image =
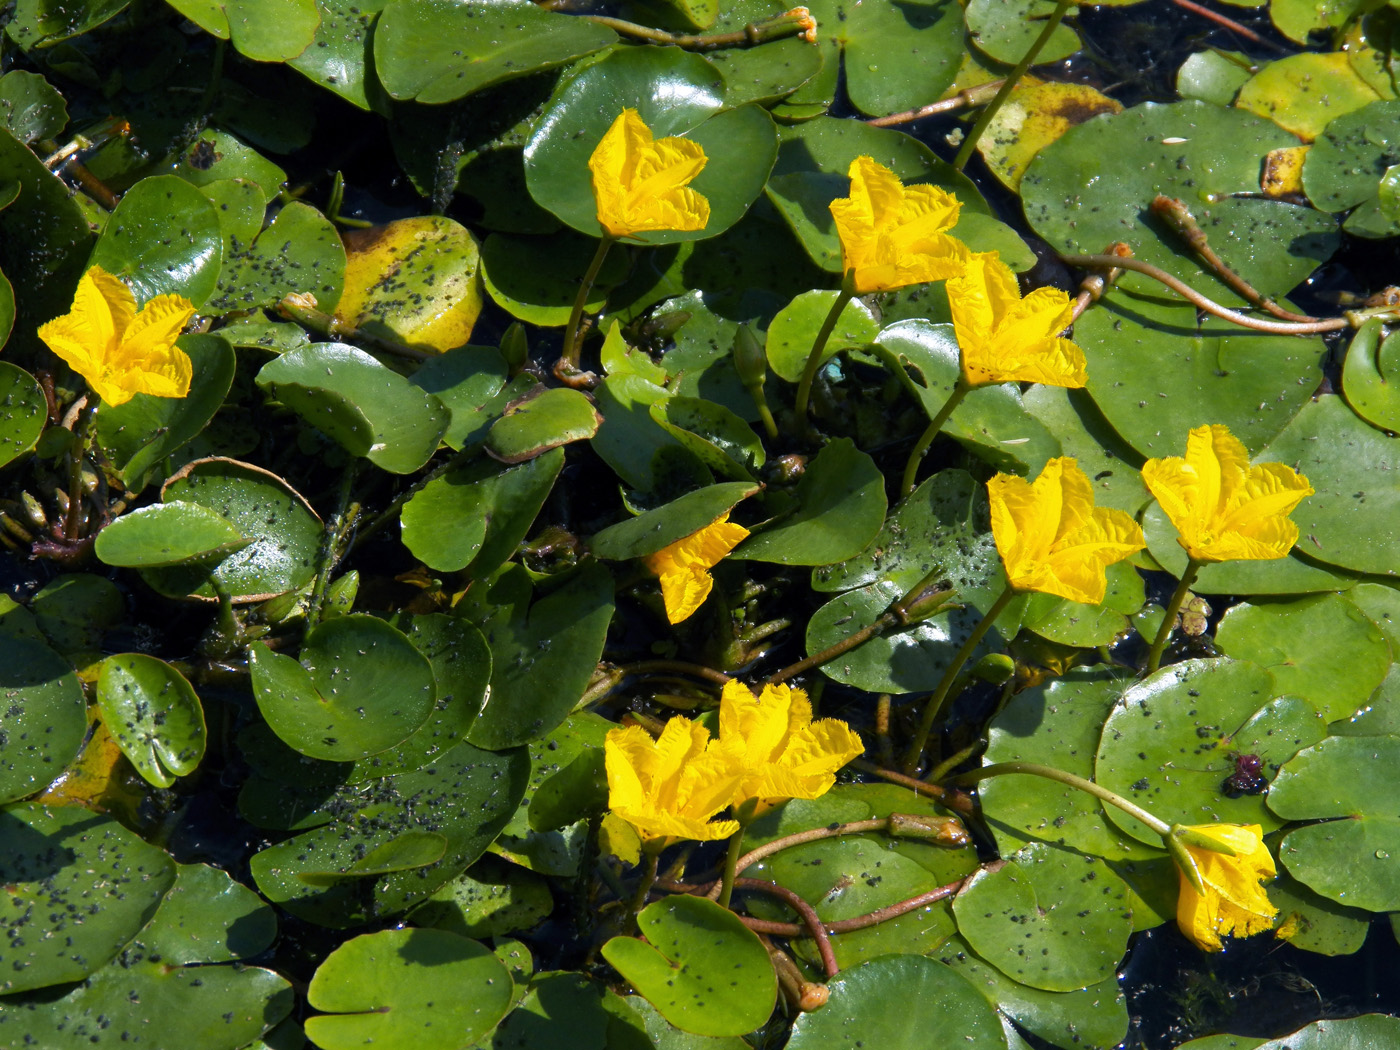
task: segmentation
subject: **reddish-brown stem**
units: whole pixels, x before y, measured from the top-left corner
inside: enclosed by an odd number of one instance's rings
[[[1264,38],[1250,29],[1220,13],[1211,10],[1192,0],[1172,0],[1176,5],[1215,23],[1249,40],[1278,52],[1286,50],[1279,45]]]
[[[953,96],[915,109],[880,117],[868,119],[866,123],[872,126],[883,127],[912,122],[926,117],[949,113],[984,104],[992,98],[1003,84],[1003,80],[997,79],[987,83],[964,89]]]
[[[735,889],[763,892],[780,899],[800,915],[803,921],[798,933],[806,932],[816,942],[828,980],[840,972],[827,932],[812,906],[795,892],[770,881],[740,878],[735,880]],[[753,928],[750,920],[744,921]],[[766,930],[759,932],[774,932]]]
[[[917,779],[892,770],[885,769],[867,761],[856,759],[851,762],[852,767],[908,788],[925,797],[931,798],[949,809],[964,815],[971,815],[974,811],[973,801],[968,795]]]

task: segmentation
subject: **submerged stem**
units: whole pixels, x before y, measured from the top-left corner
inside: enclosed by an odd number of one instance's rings
[[[555,375],[562,380],[580,375],[579,362],[581,349],[579,343],[580,329],[588,298],[598,274],[615,239],[604,232],[582,280],[566,327],[561,355],[554,368]]]
[[[1188,564],[1166,608],[1163,620],[1149,650],[1145,667],[1145,674],[1151,674],[1159,668],[1162,655],[1182,605],[1203,563],[1195,559],[1189,559]]]

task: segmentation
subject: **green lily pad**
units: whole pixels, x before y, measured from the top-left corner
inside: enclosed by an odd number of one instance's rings
[[[593,393],[603,421],[590,445],[626,485],[640,492],[674,494],[672,476],[688,467],[688,478],[681,481],[681,488],[690,489],[713,480],[707,469],[652,417],[650,407],[672,396],[668,390],[638,375],[626,373],[606,378]]]
[[[1227,265],[1266,295],[1283,297],[1336,249],[1335,224],[1327,215],[1258,196],[1261,158],[1270,150],[1299,144],[1295,136],[1254,115],[1193,100],[1166,105],[1148,103],[1077,126],[1042,151],[1022,178],[1021,193],[1028,221],[1055,249],[1069,254],[1102,252],[1109,243],[1129,238],[1135,257],[1163,268],[1220,302],[1237,303],[1239,298],[1206,270],[1182,241],[1153,218],[1148,207],[1157,193],[1183,199],[1200,225],[1210,232],[1211,246]],[[1130,272],[1118,283],[1131,291],[1161,294],[1160,284]],[[1111,180],[1100,177],[1105,156],[1118,157]],[[1134,351],[1135,361],[1151,364],[1153,358]],[[1102,382],[1091,356],[1089,376]],[[1076,326],[1096,314],[1096,307]]]
[[[821,1010],[801,1014],[794,1022],[788,1050],[851,1050],[867,1046],[890,1050],[1004,1050],[1006,1044],[999,1017],[984,997],[965,978],[932,959],[913,955],[894,955],[878,958],[844,971],[829,982],[830,1000]]]
[[[1394,911],[1400,901],[1400,876],[1390,858],[1400,854],[1400,821],[1388,801],[1396,796],[1396,771],[1400,769],[1400,736],[1368,736],[1364,737],[1330,737],[1298,754],[1280,770],[1269,793],[1269,808],[1283,820],[1321,821],[1292,830],[1279,844],[1279,859],[1294,878],[1329,900],[1372,911]]]
[[[1343,392],[1348,403],[1357,414],[1373,425],[1385,430],[1400,431],[1400,341],[1394,334],[1382,338],[1382,325],[1377,319],[1367,320],[1353,338],[1347,350],[1343,368]]]
[[[534,595],[528,571],[519,565],[508,566],[488,584],[476,600],[468,593],[466,616],[478,622],[492,652],[491,692],[467,738],[479,746],[498,750],[538,739],[559,725],[583,693],[599,659],[614,608],[612,576],[596,561],[552,581],[554,587]]]
[[[107,578],[91,573],[72,573],[59,576],[46,585],[29,603],[37,625],[52,646],[65,655],[72,655],[99,648],[107,631],[124,622],[127,616],[126,601],[121,591]]]
[[[120,567],[149,568],[189,565],[212,565],[254,543],[253,539],[245,536],[227,519],[215,511],[199,504],[178,501],[145,507],[122,516],[98,533],[96,554],[106,564]]]
[[[1032,594],[1027,600],[1022,626],[1057,644],[1086,648],[1110,644],[1132,627],[1131,617],[1142,609],[1145,601],[1145,591],[1142,578],[1129,561],[1122,561],[1106,567],[1107,587],[1103,601],[1098,605],[1090,605],[1042,593]]]
[[[685,1032],[675,1027],[653,1006],[641,996],[631,995],[626,998],[627,1005],[643,1020],[646,1033],[656,1050],[746,1050],[750,1045],[738,1037],[722,1037],[700,1036]]]
[[[982,761],[987,764],[1018,760],[1048,765],[1091,780],[1094,776],[1093,760],[1105,720],[1135,679],[1127,670],[1101,665],[1073,668],[1063,676],[1017,693],[993,720],[988,733],[988,747]],[[1105,817],[1104,808],[1093,796],[1047,779],[1030,775],[1007,775],[988,778],[977,785],[984,814],[1003,856],[1038,840],[1109,860],[1153,859],[1161,852],[1126,836]]]
[[[1299,549],[1318,561],[1359,572],[1394,575],[1400,562],[1400,482],[1394,477],[1397,440],[1368,425],[1351,412],[1339,396],[1325,394],[1303,406],[1291,423],[1258,455],[1261,460],[1288,463],[1309,479],[1316,492],[1290,514],[1300,529]]]
[[[46,48],[94,29],[123,11],[131,0],[102,0],[74,9],[37,0],[26,0],[16,5],[13,20],[6,27],[6,34],[24,50]]]
[[[231,41],[240,53],[258,62],[284,62],[299,56],[313,41],[321,17],[313,0],[178,0],[173,6],[181,14],[218,39]]]
[[[40,639],[0,632],[0,693],[6,700],[5,728],[0,740],[0,801],[9,802],[35,793],[54,780],[77,755],[87,730],[86,707],[82,690],[69,664]]]
[[[1298,556],[1299,548],[1285,558],[1265,560],[1244,560],[1208,563],[1201,569],[1192,585],[1193,593],[1211,595],[1289,595],[1340,590],[1352,585],[1356,577],[1346,571],[1323,565],[1316,565]],[[1142,512],[1141,521],[1149,552],[1155,561],[1171,574],[1180,577],[1186,570],[1187,556],[1178,539],[1178,533],[1158,503],[1153,503]],[[1269,461],[1266,453],[1254,458],[1260,462]]]
[[[232,879],[227,873],[205,864],[177,864],[175,882],[134,942],[149,956],[157,956],[168,965],[210,964],[250,958],[265,951],[275,941],[279,927],[274,911],[255,892]]]
[[[1309,151],[1303,165],[1303,185],[1310,201],[1323,211],[1338,212],[1372,201],[1377,197],[1380,181],[1390,167],[1400,161],[1400,139],[1395,132],[1396,122],[1400,117],[1400,100],[1380,100],[1340,116],[1330,122]]]
[[[676,396],[652,403],[649,411],[653,419],[668,433],[718,476],[751,481],[767,459],[761,439],[743,419],[723,406],[705,399]]]
[[[495,418],[496,399],[506,385],[508,367],[496,348],[465,345],[424,363],[410,378],[411,382],[437,397],[448,410],[450,421],[442,439],[449,448],[459,450],[484,436],[485,429]],[[507,396],[505,402],[515,399]]]
[[[401,516],[404,545],[429,567],[441,572],[455,572],[471,567],[471,577],[484,580],[515,553],[553,487],[563,465],[563,451],[555,450],[503,470],[493,461],[476,461],[450,470],[428,482],[405,504]]]
[[[519,1050],[553,1050],[565,1044],[573,1050],[646,1050],[650,1047],[641,1020],[622,998],[601,984],[576,972],[556,971],[535,974],[517,1008],[505,1017],[491,1041],[491,1046]],[[471,1050],[485,1050],[481,1044]]]
[[[1379,628],[1345,596],[1332,594],[1278,602],[1241,603],[1230,608],[1216,630],[1216,643],[1226,655],[1250,661],[1272,672],[1279,691],[1306,698],[1328,722],[1350,716],[1365,703],[1384,678],[1391,664],[1390,647]]]
[[[1326,899],[1306,887],[1284,872],[1268,886],[1270,901],[1279,909],[1279,936],[1296,948],[1327,956],[1349,955],[1361,949],[1370,926],[1371,917],[1368,912]]]
[[[301,753],[327,761],[353,761],[398,745],[427,720],[435,701],[435,679],[430,665],[403,634],[381,620],[365,615],[349,615],[327,620],[308,632],[298,661],[255,642],[249,658],[254,692],[265,718],[279,737]]]
[[[388,103],[378,79],[374,72],[371,39],[379,12],[388,5],[388,0],[315,0],[320,19],[312,43],[299,55],[286,63],[314,82],[363,110],[387,113]]]
[[[972,390],[955,410],[943,430],[996,468],[1017,473],[1039,473],[1047,460],[1061,453],[1059,442],[1023,407],[1017,384],[996,384]],[[877,337],[876,349],[886,366],[921,404],[930,419],[938,413],[952,393],[959,374],[959,352],[951,324],[935,325],[923,320],[905,320],[884,328]]]
[[[582,279],[598,246],[596,241],[571,233],[558,233],[547,236],[522,236],[494,233],[481,246],[482,281],[492,299],[514,317],[531,324],[543,326],[564,326],[568,320]],[[595,314],[606,305],[610,288],[626,276],[628,259],[624,249],[615,246],[609,252],[596,278],[585,308],[586,313]]]
[[[140,304],[162,294],[179,294],[200,307],[215,291],[223,261],[223,244],[217,212],[206,194],[173,174],[144,178],[127,191],[112,213],[92,252],[91,265],[100,266],[127,284]],[[169,223],[178,226],[181,236],[169,237]]]
[[[854,557],[870,543],[883,524],[887,507],[883,477],[872,459],[848,439],[840,438],[827,445],[808,465],[796,489],[797,512],[743,541],[730,556],[736,559],[762,561],[790,565],[827,565]]]
[[[483,8],[440,0],[401,0],[390,5],[381,16],[374,35],[375,71],[393,99],[414,99],[422,103],[447,103],[500,81],[558,66],[616,41],[614,32],[576,17],[549,12],[521,0],[504,0]]]
[[[938,960],[953,969],[977,988],[1000,1013],[1047,1043],[1062,1047],[1094,1046],[1109,1047],[1122,1042],[1127,1033],[1129,1022],[1126,1000],[1115,976],[1085,988],[1066,992],[1050,992],[1015,981],[978,957],[961,937],[954,936],[934,955]]]
[[[603,750],[591,747],[542,783],[531,799],[528,809],[528,818],[531,829],[538,832],[556,831],[582,820],[602,815],[608,808],[609,791],[607,782]]]
[[[190,356],[193,372],[190,390],[184,398],[159,397],[139,393],[120,406],[107,405],[97,416],[97,441],[116,466],[124,485],[138,492],[159,469],[163,461],[204,430],[228,395],[235,374],[236,358],[229,343],[219,335],[181,335],[176,344]]]
[[[1026,168],[1040,150],[1063,135],[1068,129],[1101,114],[1122,112],[1122,105],[1089,85],[1051,82],[1025,82],[1011,95],[989,123],[977,146],[992,173],[1011,190],[1016,191]],[[1030,267],[1017,265],[1003,255],[1003,261],[1018,271]],[[1215,52],[1205,52],[1211,58]]]
[[[345,328],[423,351],[438,353],[466,345],[483,304],[479,284],[480,257],[476,240],[464,226],[444,216],[424,216],[395,220],[385,225],[347,232],[342,238],[347,252],[343,290],[334,311],[338,323]]]
[[[1055,8],[1054,0],[971,0],[964,11],[969,37],[977,48],[996,61],[1008,65],[1016,64],[1040,35],[1044,22]],[[1037,64],[1047,64],[1060,61],[1076,53],[1081,47],[1078,33],[1061,22],[1036,58]]]
[[[371,849],[362,857],[342,869],[326,871],[297,871],[296,877],[312,886],[330,886],[341,881],[404,872],[427,867],[441,860],[446,854],[448,842],[446,836],[433,832],[410,830],[401,833]]]
[[[444,886],[412,913],[416,924],[443,930],[466,937],[498,937],[512,931],[529,929],[552,912],[554,904],[548,885],[544,878],[528,870],[487,855],[465,872]]]
[[[289,981],[273,971],[257,967],[207,966],[174,966],[144,958],[109,964],[61,998],[48,1001],[38,998],[10,1005],[0,1017],[0,1039],[9,1036],[2,1025],[12,1021],[21,1029],[15,1033],[51,1050],[89,1050],[93,1047],[123,1048],[135,1033],[145,1038],[154,1017],[160,1019],[159,1041],[150,1045],[211,1050],[240,1050],[289,1014],[297,1000]],[[130,1037],[126,1043],[119,1038],[124,1031]]]
[[[257,376],[257,384],[355,455],[365,457],[386,471],[406,475],[420,469],[432,456],[448,426],[448,412],[437,398],[411,383],[367,353],[345,343],[319,343],[280,356],[265,364]]]
[[[485,438],[485,448],[495,458],[507,464],[521,463],[565,444],[592,438],[603,420],[590,399],[580,391],[566,388],[547,389],[538,387],[527,396],[507,407],[505,413],[491,427]]]
[[[1010,977],[1032,987],[1050,991],[1071,991],[1112,978],[1125,951],[1132,928],[1127,886],[1099,859],[1033,842],[1009,857],[1000,869],[977,872],[957,896],[953,906],[960,933],[982,957]]]
[[[346,266],[346,252],[333,225],[316,209],[300,201],[291,201],[277,215],[271,224],[250,244],[242,244],[225,259],[217,290],[205,306],[210,313],[222,313],[275,306],[284,296],[294,293],[313,296],[320,311],[333,311],[341,296]]]
[[[614,937],[603,946],[602,955],[675,1026],[691,1033],[713,1036],[737,1036],[753,1030],[766,1022],[775,1004],[778,983],[767,952],[759,940],[732,912],[705,898],[679,895],[649,905],[638,914],[637,923],[645,941],[629,937]]]
[[[56,138],[69,121],[64,97],[39,74],[13,69],[0,77],[0,125],[8,129],[17,139],[27,144],[39,139]]]
[[[797,36],[766,42],[760,47],[717,49],[706,56],[724,77],[726,106],[735,107],[751,102],[768,105],[790,94],[818,73],[823,63],[821,48]],[[711,32],[735,31],[789,11],[780,0],[740,0],[725,5],[710,28]]]
[[[175,879],[175,865],[164,852],[148,844],[110,818],[78,807],[47,807],[34,803],[20,803],[0,812],[0,880],[8,887],[1,991],[13,993],[81,980],[100,969],[144,926]]]
[[[1179,68],[1176,81],[1177,92],[1183,98],[1197,99],[1221,106],[1230,106],[1244,83],[1250,79],[1252,64],[1248,57],[1237,52],[1223,52],[1213,49],[1191,54]]]
[[[0,468],[34,447],[43,431],[47,421],[47,405],[42,388],[28,372],[8,362],[0,362]]]
[[[1244,661],[1196,659],[1168,666],[1127,690],[1106,721],[1095,761],[1095,780],[1167,822],[1191,825],[1218,822],[1261,825],[1267,832],[1281,826],[1260,795],[1227,796],[1225,780],[1236,772],[1234,756],[1253,754],[1261,759],[1264,776],[1325,736],[1326,724],[1313,706],[1298,697],[1283,696],[1269,671]],[[1110,820],[1129,835],[1148,845],[1160,846],[1160,836],[1115,807],[1106,807]]]
[[[777,152],[776,132],[767,112],[753,105],[724,110],[723,77],[702,56],[674,48],[639,47],[615,50],[597,61],[583,64],[561,79],[525,145],[526,184],[536,202],[574,228],[594,237],[600,235],[588,159],[623,108],[634,108],[656,138],[683,135],[703,147],[708,163],[689,186],[709,200],[709,223],[703,230],[647,232],[630,238],[648,244],[664,244],[715,237],[738,221],[763,189]]]
[[[597,557],[613,560],[624,560],[644,557],[696,532],[729,513],[738,503],[760,491],[756,485],[745,482],[726,482],[690,492],[660,507],[601,530],[590,540],[590,548]]]
[[[785,105],[801,120],[828,109],[834,97],[840,71],[845,73],[845,86],[852,104],[863,113],[878,116],[915,108],[939,96],[953,82],[965,51],[963,13],[953,5],[923,0],[892,8],[886,5],[845,5],[836,0],[816,0],[806,5],[818,23],[818,42],[824,62],[821,71],[789,97]]]
[[[769,363],[775,374],[789,382],[796,383],[803,374],[818,332],[832,309],[838,294],[835,290],[806,292],[796,298],[774,317],[767,331],[766,351]],[[864,303],[853,299],[846,303],[824,349],[822,360],[827,360],[843,349],[859,348],[875,339],[878,328],[874,315]]]
[[[162,501],[195,503],[221,515],[240,533],[255,540],[250,546],[224,559],[212,569],[183,567],[143,570],[143,576],[157,591],[169,595],[214,599],[216,586],[237,601],[263,600],[307,585],[314,574],[314,559],[321,540],[321,524],[303,497],[275,474],[231,459],[212,458],[193,462],[171,477],[162,488]]]
[[[204,714],[197,694],[181,673],[167,662],[138,652],[111,656],[103,661],[97,684],[97,697],[103,720],[121,750],[149,783],[162,788],[171,786],[177,778],[193,772],[204,755],[206,736]]]
[[[1085,352],[1088,371],[1087,391],[1112,427],[1145,458],[1182,455],[1188,429],[1205,424],[1223,424],[1255,454],[1282,431],[1307,403],[1322,379],[1320,364],[1327,351],[1321,339],[1255,333],[1218,320],[1198,321],[1194,305],[1132,294],[1116,288],[1075,323],[1075,340]]]
[[[517,809],[530,768],[524,750],[488,752],[462,740],[423,769],[336,788],[327,806],[336,819],[261,851],[250,859],[254,880],[265,897],[296,915],[323,926],[345,929],[400,912],[426,899],[481,856]],[[406,832],[426,832],[447,838],[445,857],[431,866],[343,880],[315,887],[299,878],[297,872],[348,872],[362,857]]]
[[[167,158],[172,173],[197,186],[204,187],[219,181],[240,179],[255,185],[260,189],[265,204],[277,195],[287,178],[285,171],[229,132],[210,128],[203,131],[183,153]],[[260,214],[257,223],[239,249],[244,250],[262,227]],[[231,253],[225,256],[226,262],[233,262]]]

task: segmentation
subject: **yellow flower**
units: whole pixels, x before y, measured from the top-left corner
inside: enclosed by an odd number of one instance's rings
[[[1262,560],[1286,557],[1298,538],[1298,528],[1287,516],[1313,489],[1306,478],[1282,463],[1266,463],[1250,467],[1247,449],[1222,425],[1199,426],[1189,432],[1185,456],[1148,460],[1141,469],[1144,482],[1177,529],[1181,545],[1195,561]]]
[[[1141,528],[1121,510],[1094,507],[1092,484],[1073,458],[1061,457],[1049,460],[1034,484],[1015,476],[996,474],[988,483],[993,536],[1011,587],[1017,591],[1040,591],[1091,605],[1102,602],[1106,588],[1105,568],[1145,547]]]
[[[727,513],[719,520],[647,557],[647,567],[659,576],[662,594],[669,622],[675,624],[682,622],[698,610],[710,593],[713,583],[709,570],[731,552],[749,533],[747,529],[729,522]]]
[[[1073,303],[1063,291],[1047,287],[1035,289],[1022,299],[1014,273],[1000,260],[997,252],[971,253],[964,272],[949,279],[946,288],[960,354],[962,378],[972,387],[1018,380],[1077,389],[1088,382],[1083,350],[1058,334],[1072,323]]]
[[[95,265],[80,278],[71,312],[39,326],[38,335],[55,353],[86,379],[91,389],[109,405],[121,405],[137,393],[177,398],[187,395],[192,377],[192,363],[174,342],[195,311],[193,305],[181,296],[170,294],[154,297],[138,312],[133,294],[122,281]]]
[[[719,748],[735,762],[742,775],[732,797],[736,806],[748,800],[815,799],[833,787],[836,771],[864,751],[862,740],[843,720],[829,719],[812,720],[811,704],[804,691],[783,685],[765,685],[757,698],[745,684],[731,680],[724,685],[719,712]]]
[[[1217,823],[1173,828],[1173,853],[1185,853],[1185,859],[1177,855],[1180,883],[1177,917],[1182,932],[1205,951],[1221,951],[1221,933],[1247,937],[1270,928],[1277,913],[1260,882],[1276,876],[1275,864],[1262,839],[1262,827]],[[1223,847],[1224,852],[1192,842],[1192,838]],[[1194,865],[1194,873],[1186,871],[1185,864]]]
[[[614,239],[649,231],[692,231],[705,229],[711,212],[706,197],[686,186],[706,166],[706,156],[700,144],[676,136],[654,140],[652,132],[633,109],[627,108],[617,117],[589,159],[599,224]]]
[[[710,734],[704,726],[683,717],[673,717],[655,741],[642,727],[632,726],[610,729],[605,739],[605,762],[611,810],[634,826],[645,841],[675,837],[701,841],[726,838],[739,829],[736,820],[713,821],[709,819],[730,803],[740,772],[731,759],[710,746]]]
[[[855,294],[894,289],[913,284],[951,278],[962,271],[969,254],[965,246],[945,232],[956,223],[961,205],[953,195],[939,188],[925,185],[906,187],[894,173],[867,156],[859,156],[849,165],[850,197],[833,200],[830,205],[842,246],[843,270],[850,276]]]

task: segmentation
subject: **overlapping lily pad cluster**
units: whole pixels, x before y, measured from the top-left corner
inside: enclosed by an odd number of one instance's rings
[[[0,118],[0,1046],[290,1050],[301,1047],[959,1048],[1163,1046],[1220,1030],[1238,1047],[1400,1044],[1400,1018],[1377,1012],[1265,1043],[1312,1017],[1400,1006],[1359,992],[1327,1002],[1293,971],[1362,949],[1392,965],[1400,851],[1400,310],[1383,268],[1400,236],[1400,103],[1392,7],[1283,0],[1198,22],[1167,86],[1116,65],[1114,46],[1158,12],[1023,2],[878,3],[667,0],[606,14],[510,0],[21,3],[3,18]],[[1203,961],[1146,1019],[1122,960],[1163,947]],[[1202,989],[1210,951],[1290,979]],[[1264,989],[1279,997],[1242,1032],[1229,1010]],[[1071,59],[1073,84],[1012,70],[1034,48],[1040,75]]]

